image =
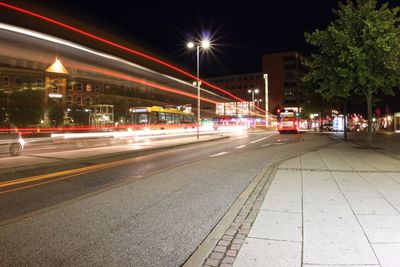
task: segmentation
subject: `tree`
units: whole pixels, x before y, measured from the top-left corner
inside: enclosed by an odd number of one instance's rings
[[[397,26],[400,20],[398,16],[399,8],[389,8],[387,4],[377,7],[377,0],[347,0],[345,4],[339,2],[339,8],[336,12],[337,18],[323,31],[317,30],[310,34],[305,34],[307,42],[319,48],[319,54],[313,54],[307,61],[309,72],[304,78],[304,82],[311,82],[317,86],[317,92],[321,93],[325,99],[336,97],[346,98],[352,95],[361,95],[367,103],[368,119],[368,127],[367,148],[372,146],[372,102],[377,93],[393,94],[393,87],[400,85],[400,30]]]
[[[7,101],[8,97],[7,94],[2,91],[0,91],[0,122],[2,122],[6,120],[7,118],[7,114],[8,108]]]
[[[68,116],[72,118],[76,124],[81,125],[88,125],[89,123],[89,112],[86,112],[83,107],[82,107],[75,104],[72,106],[71,107],[69,113],[68,111]]]
[[[64,115],[64,110],[62,105],[58,103],[55,103],[51,106],[50,106],[48,114],[48,117],[51,123],[56,126],[60,125],[63,121]]]
[[[13,92],[10,96],[10,101],[8,109],[10,121],[14,123],[18,126],[27,126],[39,124],[43,116],[43,99],[44,93],[43,91],[29,90],[25,90],[21,91],[17,91]]]

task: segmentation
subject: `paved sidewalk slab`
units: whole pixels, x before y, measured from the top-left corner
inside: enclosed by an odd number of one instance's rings
[[[296,172],[284,170],[277,172],[274,180],[271,185],[264,201],[261,207],[262,210],[278,211],[295,212],[300,213],[302,212],[301,201],[302,196],[301,189],[301,172]]]
[[[303,172],[304,188],[303,200],[304,208],[304,247],[303,262],[310,264],[379,264],[371,247],[349,205],[329,173]]]
[[[243,245],[233,265],[235,267],[263,267],[267,266],[280,267],[297,267],[301,265],[301,242],[291,242],[279,241],[260,239],[248,238]]]
[[[236,259],[234,266],[306,266],[310,267],[355,266],[369,267],[373,266],[392,267],[400,266],[400,161],[375,151],[356,148],[350,144],[342,143],[331,147],[318,150],[292,159],[281,164],[272,182],[250,231]]]
[[[254,238],[261,238],[265,239],[298,242],[302,242],[302,213],[297,213],[285,212],[260,210],[260,211],[250,232],[248,236]]]

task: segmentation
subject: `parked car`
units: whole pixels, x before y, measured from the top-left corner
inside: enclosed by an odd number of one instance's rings
[[[14,124],[10,123],[0,123],[0,152],[3,153],[8,153],[12,156],[19,156],[21,153],[24,147],[24,141]]]
[[[333,126],[332,122],[328,122],[330,123],[325,123],[321,125],[322,131],[333,131]]]

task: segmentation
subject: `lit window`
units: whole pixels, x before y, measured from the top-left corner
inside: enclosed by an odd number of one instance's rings
[[[88,92],[92,92],[92,85],[90,84],[86,84],[86,91]]]

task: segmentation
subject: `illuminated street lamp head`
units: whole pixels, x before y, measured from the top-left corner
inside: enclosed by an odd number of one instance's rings
[[[253,92],[249,89],[248,92],[249,93]]]
[[[206,39],[204,40],[202,40],[201,43],[201,47],[204,49],[208,49],[210,46],[210,41]]]
[[[190,49],[194,48],[194,43],[192,42],[188,42],[187,47]]]
[[[255,89],[254,92],[257,93],[260,91],[257,89]]]

